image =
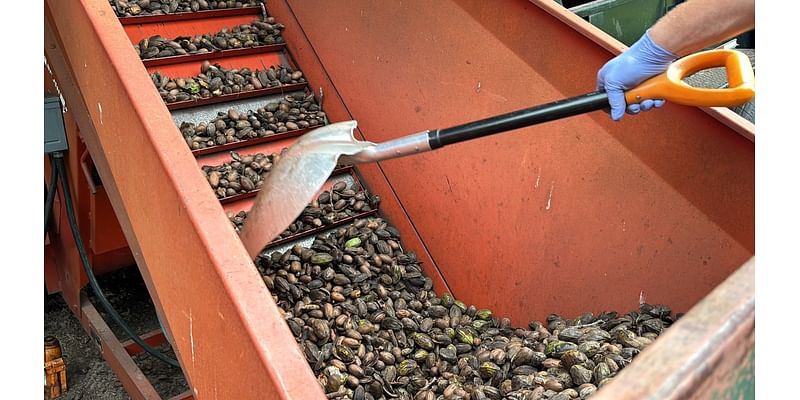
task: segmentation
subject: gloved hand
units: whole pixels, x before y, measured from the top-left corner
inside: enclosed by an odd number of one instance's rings
[[[626,104],[623,91],[632,88],[646,79],[664,72],[678,57],[670,52],[662,48],[651,40],[649,30],[626,51],[609,61],[597,73],[597,90],[607,91],[611,108],[611,116],[614,121],[620,120],[624,115]],[[638,104],[631,104],[627,106],[629,114],[636,114],[641,110],[648,111],[653,107],[662,107],[665,101],[660,99],[647,99]]]

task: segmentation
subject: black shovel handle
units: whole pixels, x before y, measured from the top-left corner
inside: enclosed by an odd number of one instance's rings
[[[432,150],[443,146],[529,126],[602,109],[609,107],[607,93],[598,91],[554,102],[520,110],[448,128],[430,131],[428,135],[429,145]]]

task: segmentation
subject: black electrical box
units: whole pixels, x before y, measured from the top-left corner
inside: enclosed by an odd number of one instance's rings
[[[55,96],[49,96],[44,98],[44,150],[46,154],[61,151],[66,151],[68,147],[62,113],[62,106],[59,97]]]

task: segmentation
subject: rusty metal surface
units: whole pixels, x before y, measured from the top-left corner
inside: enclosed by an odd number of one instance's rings
[[[95,163],[160,317],[174,342],[174,348],[196,398],[276,398],[324,398],[323,394],[266,288],[217,200],[207,186],[197,165],[116,18],[105,0],[47,1],[45,5],[45,53],[59,78],[59,84]],[[77,165],[70,165],[70,172],[78,171]],[[81,37],[79,41],[63,39]]]
[[[755,259],[752,258],[716,288],[639,355],[631,365],[625,369],[591,398],[599,400],[654,399],[688,399],[747,398],[737,387],[738,383],[752,366],[752,356],[755,343]]]
[[[90,196],[90,217],[93,222],[91,226],[89,245],[96,258],[102,254],[119,252],[127,255],[122,263],[114,263],[119,267],[128,266],[133,264],[133,258],[128,247],[123,233],[118,223],[113,209],[104,186],[100,186],[95,193]]]
[[[754,253],[754,145],[699,109],[671,104],[660,111],[614,123],[602,112],[532,127],[435,152],[379,163],[390,185],[452,291],[466,303],[481,304],[521,325],[552,312],[573,316],[588,310],[636,308],[639,299],[670,304],[677,311],[686,311]],[[287,1],[312,46],[296,50],[287,38],[291,52],[300,60],[304,51],[317,55],[334,88],[368,140],[383,141],[411,132],[448,126],[592,91],[596,72],[612,55],[577,31],[528,1],[444,1],[428,3],[397,1],[377,3],[365,1],[329,2]],[[286,21],[274,3],[272,13]]]

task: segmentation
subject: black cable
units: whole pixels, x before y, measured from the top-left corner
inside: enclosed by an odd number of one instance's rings
[[[46,184],[45,218],[44,221],[44,231],[46,236],[48,230],[51,217],[54,200],[57,189],[57,179],[58,181],[57,169],[53,162],[53,157],[51,157],[51,169],[50,186],[48,191]],[[55,155],[60,158],[61,154],[60,154]]]
[[[55,156],[54,159],[58,174],[61,179],[64,196],[64,201],[68,219],[72,234],[77,246],[84,270],[92,288],[104,309],[109,313],[112,318],[130,337],[137,344],[148,353],[160,360],[176,368],[180,368],[178,361],[168,357],[159,351],[151,347],[134,332],[122,319],[105,296],[100,288],[92,269],[79,231],[73,207],[68,179],[62,157]]]

